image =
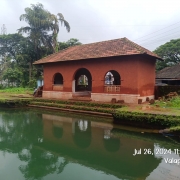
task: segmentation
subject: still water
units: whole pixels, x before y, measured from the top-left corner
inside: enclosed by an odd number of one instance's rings
[[[22,110],[0,110],[0,180],[89,180],[176,180],[180,180],[180,167],[177,163],[180,157],[177,151],[180,150],[180,137],[168,135],[164,136],[160,134],[143,133],[137,129],[131,130],[124,127],[111,124],[108,119],[102,118],[92,117],[81,115],[34,110],[20,109]],[[166,161],[173,158],[174,164]]]

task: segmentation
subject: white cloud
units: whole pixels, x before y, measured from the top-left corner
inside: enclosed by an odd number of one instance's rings
[[[176,28],[177,32],[180,28],[180,24],[177,24],[167,29],[166,27],[179,21],[180,13],[179,9],[180,5],[180,1],[178,0],[115,0],[58,0],[39,0],[44,6],[44,8],[55,14],[62,12],[66,20],[71,24],[71,32],[67,33],[64,27],[60,28],[59,41],[65,41],[71,38],[78,38],[82,43],[86,43],[119,38],[126,37],[152,50],[163,43],[167,42],[172,38],[179,38],[180,34],[171,29]],[[24,8],[30,7],[30,4],[36,4],[37,0],[25,0],[21,1],[17,0],[1,0],[0,13],[0,25],[5,24],[7,28],[8,33],[15,33],[18,28],[25,25],[25,23],[19,21],[19,16],[24,13]],[[146,35],[163,28],[165,29],[159,32],[159,36],[154,37],[157,33],[152,34],[153,37],[148,39]],[[146,37],[139,39],[137,38],[144,36]],[[169,29],[169,32],[165,33],[164,32]],[[147,41],[141,41],[147,39]],[[164,33],[164,36],[161,35]]]

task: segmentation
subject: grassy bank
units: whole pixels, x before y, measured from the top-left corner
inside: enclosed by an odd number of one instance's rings
[[[113,112],[114,121],[122,124],[126,124],[141,127],[154,128],[168,128],[180,125],[180,116],[169,114],[163,114],[158,112],[156,113],[140,111],[139,112],[120,109],[121,110],[116,110],[114,114]]]
[[[165,108],[172,108],[179,109],[180,111],[180,96],[176,96],[178,97],[174,97],[170,99],[162,98],[161,100],[157,101],[156,100],[155,106],[157,106]]]
[[[115,110],[116,108],[120,108],[123,106],[119,104],[102,103],[90,102],[74,101],[68,100],[70,101],[60,100],[53,100],[37,98],[38,99],[32,99],[34,100],[30,102],[30,105],[42,106],[47,107],[54,107],[68,109],[78,110],[85,111],[91,111],[96,112],[107,113],[112,114]]]
[[[16,87],[11,87],[13,88],[8,88],[0,89],[0,93],[11,94],[33,94],[33,89],[32,88],[28,88]]]
[[[0,107],[23,107],[28,105],[32,99],[32,95],[33,91],[31,88],[23,88],[19,87],[17,88],[10,88],[0,89]]]
[[[116,109],[116,110],[113,114],[115,121],[122,124],[126,124],[141,127],[146,127],[151,128],[155,127],[160,129],[163,128],[168,128],[172,132],[180,132],[180,97],[178,96],[170,99],[166,99],[164,98],[158,101],[156,101],[154,105],[145,104],[139,105],[137,105],[133,107],[129,106],[124,108]]]
[[[28,103],[29,105],[31,100],[30,99],[20,98],[16,99],[18,98],[14,99],[0,99],[0,107],[6,108],[13,107],[24,107],[28,105]]]

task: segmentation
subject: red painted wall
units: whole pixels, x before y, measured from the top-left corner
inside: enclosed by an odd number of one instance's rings
[[[141,96],[145,96],[152,95],[154,94],[155,80],[155,66],[156,60],[153,58],[148,56],[144,56],[139,59],[139,63],[138,68],[139,66],[138,73],[138,85],[139,89],[138,91]],[[146,59],[145,61],[143,60]]]
[[[63,92],[72,92],[72,81],[74,77],[76,71],[81,68],[85,68],[89,70],[91,74],[92,78],[92,93],[99,93],[104,92],[104,78],[106,73],[111,70],[115,70],[120,74],[121,78],[121,87],[120,94],[134,94],[149,95],[153,95],[154,88],[155,74],[155,60],[151,58],[144,56],[126,56],[122,57],[114,57],[95,59],[84,60],[74,61],[70,61],[44,64],[44,91],[52,91],[53,78],[54,74],[58,72],[62,74],[64,82],[63,85],[64,87]]]

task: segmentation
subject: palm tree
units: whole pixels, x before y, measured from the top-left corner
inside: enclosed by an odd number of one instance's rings
[[[25,33],[28,35],[28,39],[30,40],[34,47],[34,50],[35,58],[32,58],[29,63],[29,80],[31,80],[32,74],[32,63],[36,60],[40,59],[41,57],[41,49],[42,45],[47,47],[52,45],[50,44],[52,43],[48,43],[51,38],[49,34],[48,33],[50,23],[49,15],[50,13],[44,9],[42,4],[38,3],[37,5],[31,5],[31,8],[25,8],[25,14],[22,14],[20,17],[20,21],[25,20],[29,25],[30,26],[22,27],[19,30],[18,28],[18,33]]]
[[[29,39],[31,40],[34,45],[34,50],[36,54],[36,60],[39,58],[38,49],[40,49],[42,45],[46,46],[47,47],[52,45],[49,42],[51,38],[51,37],[48,33],[48,32],[50,29],[51,22],[50,17],[49,19],[50,13],[46,10],[44,10],[43,5],[39,3],[36,5],[31,5],[31,8],[25,8],[25,12],[27,13],[21,15],[20,17],[20,21],[25,20],[29,25],[30,26],[22,27],[19,30],[18,28],[18,33],[25,33],[27,34]]]
[[[59,20],[62,26],[63,23],[66,29],[68,33],[69,31],[70,33],[70,27],[69,23],[65,20],[63,15],[60,13],[58,13],[56,17],[54,14],[51,14],[51,21],[52,19],[51,29],[53,33],[52,34],[53,48],[53,52],[57,52],[58,50],[59,45],[58,47],[57,37],[59,32]]]
[[[25,8],[25,14],[20,15],[20,21],[24,21],[28,23],[29,26],[23,27],[22,26],[19,30],[18,28],[18,33],[24,33],[28,35],[28,39],[30,40],[34,47],[35,59],[32,59],[30,63],[29,64],[29,74],[30,78],[28,79],[31,79],[32,71],[32,63],[36,60],[41,59],[44,54],[42,56],[41,52],[44,50],[44,46],[46,48],[48,52],[56,52],[58,49],[57,37],[59,30],[59,21],[61,22],[61,26],[63,23],[69,33],[70,27],[68,22],[64,19],[63,15],[60,13],[56,16],[48,11],[44,9],[43,4],[39,3],[35,5],[32,4],[30,8],[29,7]]]
[[[25,8],[25,12],[27,13],[21,15],[20,17],[20,21],[22,20],[26,21],[29,25],[30,26],[22,27],[17,31],[20,33],[27,33],[32,41],[34,42],[34,46],[35,46],[37,51],[38,47],[39,46],[43,45],[48,47],[49,48],[53,48],[53,52],[56,52],[57,50],[58,45],[57,40],[57,36],[59,32],[59,22],[60,22],[62,26],[64,23],[65,29],[66,27],[67,32],[70,32],[70,27],[69,23],[65,20],[63,15],[60,13],[59,13],[56,15],[50,13],[49,11],[45,10],[42,4],[39,3],[36,5],[31,4],[31,8]],[[50,33],[51,31],[52,33],[52,34]]]

